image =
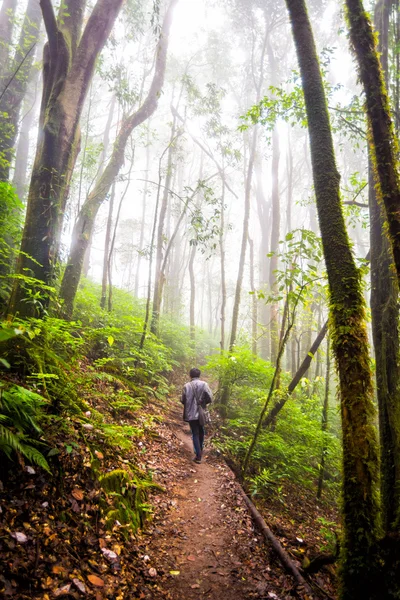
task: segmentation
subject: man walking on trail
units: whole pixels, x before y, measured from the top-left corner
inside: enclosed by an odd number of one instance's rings
[[[199,410],[204,410],[206,406],[212,402],[212,393],[207,383],[199,379],[201,373],[198,368],[192,368],[189,373],[192,380],[184,385],[181,401],[184,406],[184,410],[183,419],[189,423],[193,439],[194,450],[196,455],[194,461],[200,465],[201,462],[205,431],[204,424],[200,424],[199,416]]]

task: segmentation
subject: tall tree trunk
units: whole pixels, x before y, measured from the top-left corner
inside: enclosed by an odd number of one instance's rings
[[[269,264],[267,258],[270,248],[271,219],[269,217],[269,208],[265,196],[263,186],[263,176],[260,159],[255,162],[256,186],[256,196],[258,217],[261,230],[261,236],[259,253],[260,255],[259,261],[260,267],[259,283],[261,291],[267,292],[269,277]],[[262,329],[262,334],[259,345],[261,357],[265,360],[270,360],[271,356],[270,347],[269,320],[270,308],[268,304],[262,299],[260,309],[260,322]]]
[[[196,289],[195,282],[194,263],[197,247],[194,243],[191,248],[189,262],[190,291],[190,338],[194,343],[195,337],[195,303]]]
[[[144,346],[149,326],[150,316],[150,312],[152,284],[152,270],[154,250],[156,235],[156,231],[158,219],[158,214],[161,192],[161,185],[162,177],[161,168],[164,157],[169,148],[169,144],[162,153],[159,160],[158,179],[157,193],[153,221],[150,245],[149,267],[148,272],[147,294],[145,315],[142,334],[139,346],[140,350],[142,350]]]
[[[150,122],[147,129],[146,158],[146,162],[145,173],[146,181],[144,182],[144,186],[142,196],[142,208],[140,228],[139,247],[134,286],[134,294],[137,298],[139,294],[139,288],[140,268],[141,264],[142,254],[144,243],[144,237],[146,214],[147,199],[148,187],[148,181],[150,165]]]
[[[374,35],[369,17],[365,11],[361,0],[346,0],[347,11],[350,30],[350,38],[356,54],[359,67],[359,75],[365,91],[367,115],[371,132],[374,168],[379,182],[379,190],[385,210],[388,227],[389,238],[391,242],[398,280],[400,281],[400,178],[398,166],[399,148],[392,121],[384,77],[380,64]]]
[[[153,306],[150,330],[154,335],[158,335],[159,322],[165,275],[162,271],[164,236],[165,220],[168,206],[168,202],[170,195],[170,189],[173,171],[173,157],[177,139],[181,134],[176,135],[176,118],[174,115],[171,129],[171,133],[168,151],[167,168],[160,210],[156,244],[156,255],[155,276],[153,298]]]
[[[394,96],[395,124],[395,130],[398,137],[400,129],[400,62],[400,53],[396,51],[395,63],[396,67],[395,73]],[[400,43],[400,19],[399,0],[395,0],[395,19],[394,48],[398,48]]]
[[[15,144],[18,133],[18,128],[21,106],[25,96],[30,75],[35,56],[36,45],[39,37],[41,18],[41,12],[38,0],[29,0],[21,30],[18,44],[8,77],[9,80],[5,91],[1,93],[0,104],[0,181],[8,181],[14,153]]]
[[[297,369],[297,345],[296,334],[296,330],[297,329],[293,328],[291,336],[291,373],[293,377]]]
[[[327,342],[326,367],[325,388],[324,401],[323,406],[321,427],[323,436],[323,443],[321,455],[321,460],[319,468],[319,473],[317,493],[316,495],[319,500],[321,498],[324,478],[325,474],[325,468],[327,452],[327,446],[324,435],[325,435],[328,429],[328,419],[329,397],[330,375],[330,340],[328,335]]]
[[[336,167],[331,131],[323,84],[312,32],[304,0],[285,0],[289,11],[302,80],[309,129],[311,154],[318,215],[329,285],[331,337],[339,375],[340,399],[343,436],[343,537],[342,599],[353,600],[370,597],[373,555],[375,549],[378,521],[377,479],[378,474],[377,436],[374,424],[373,388],[368,348],[364,301],[360,279],[360,273],[355,264],[348,238],[341,206],[339,185],[340,177]]]
[[[43,293],[43,286],[53,285],[65,209],[71,177],[79,150],[80,142],[79,122],[87,92],[93,75],[96,60],[106,41],[124,0],[98,0],[89,17],[82,35],[81,30],[84,14],[85,0],[67,0],[62,5],[63,17],[57,21],[51,0],[40,0],[44,20],[48,37],[44,52],[43,81],[43,90],[39,129],[39,138],[28,197],[27,212],[20,253],[17,274],[22,275],[29,273],[40,283],[33,287]],[[24,279],[16,278],[9,309],[12,314],[29,316],[37,313],[36,305],[29,302],[31,289],[24,284]],[[39,314],[43,313],[50,301],[46,290],[42,298]]]
[[[231,333],[230,338],[229,349],[232,351],[236,342],[238,321],[240,305],[242,284],[248,239],[248,234],[250,210],[250,203],[251,187],[253,171],[257,140],[257,129],[254,127],[251,144],[245,186],[244,212],[242,234],[242,238],[237,279],[232,316]]]
[[[122,194],[119,202],[116,216],[114,226],[113,232],[109,246],[109,251],[107,259],[107,268],[109,289],[108,290],[108,302],[107,304],[108,312],[112,312],[112,297],[113,293],[112,280],[112,268],[115,246],[117,232],[119,224],[122,206],[124,200],[128,191],[129,186],[131,181],[131,175],[134,164],[135,156],[135,149],[133,146],[131,161],[129,171],[127,176],[127,180],[125,188]],[[115,183],[113,186],[113,190],[114,192]]]
[[[399,311],[398,307],[399,287],[393,272],[393,257],[389,241],[384,231],[384,217],[381,205],[377,199],[374,177],[371,161],[369,161],[369,199],[370,221],[371,307],[373,337],[375,353],[376,375],[381,453],[381,486],[382,520],[386,532],[399,531],[400,527],[400,386],[399,335]],[[375,21],[378,29],[382,65],[386,74],[388,67],[388,54],[389,2],[385,0],[376,4]]]
[[[252,353],[257,356],[257,297],[255,288],[254,275],[254,244],[253,240],[249,236],[250,258],[250,287],[252,296],[251,297],[251,329],[252,349]]]
[[[226,284],[225,259],[225,243],[224,239],[225,231],[225,183],[223,179],[222,182],[221,208],[220,217],[219,245],[220,255],[221,288],[221,298],[220,321],[220,351],[223,352],[225,348],[225,333],[226,311],[226,301],[227,297]]]
[[[286,170],[287,192],[287,204],[286,227],[286,234],[292,230],[292,215],[293,193],[293,158],[291,142],[290,131],[289,129],[288,138],[288,145],[286,157]]]
[[[156,110],[164,81],[169,35],[172,19],[172,12],[178,0],[172,0],[165,15],[156,53],[156,61],[153,79],[147,96],[141,107],[135,112],[124,119],[114,144],[112,154],[99,180],[85,201],[79,214],[73,231],[70,251],[60,290],[60,297],[64,302],[64,316],[69,319],[72,314],[74,301],[81,274],[84,257],[98,211],[106,197],[124,162],[125,150],[129,137],[135,128],[149,118]]]
[[[108,219],[107,217],[106,232],[104,246],[103,268],[102,279],[102,287],[100,305],[103,310],[106,306],[107,290],[108,274],[108,270],[110,247],[111,233],[113,212],[115,196],[115,182],[112,186],[109,204]]]
[[[113,94],[111,101],[103,137],[102,149],[99,160],[98,172],[96,178],[96,183],[99,182],[104,171],[105,165],[110,143],[110,134],[115,108],[116,100],[116,96]],[[87,278],[90,267],[90,256],[93,239],[94,230],[92,227],[87,243],[82,265],[82,274]]]
[[[280,232],[280,208],[279,185],[279,165],[280,157],[279,138],[276,126],[272,135],[272,210],[271,233],[271,244],[270,251],[272,254],[270,261],[269,274],[269,280],[270,290],[273,296],[277,293],[277,283],[276,272],[278,268],[278,259]],[[276,360],[279,345],[278,334],[279,325],[278,320],[278,314],[279,306],[277,302],[273,301],[270,307],[270,325],[271,347],[271,360],[274,364]]]

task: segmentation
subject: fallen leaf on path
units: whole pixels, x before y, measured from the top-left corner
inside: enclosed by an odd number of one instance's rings
[[[94,575],[90,574],[92,575],[88,575],[88,580],[94,585],[99,587],[103,587],[104,585],[104,581],[100,578],[98,576]]]
[[[171,575],[176,576],[180,574],[180,571],[172,570],[170,572]]]
[[[100,460],[103,460],[104,458],[103,452],[102,454],[101,452],[96,450],[94,453],[96,457]]]
[[[76,578],[75,578],[72,580],[75,585],[79,590],[80,591],[85,594],[86,592],[86,588],[83,582]]]
[[[67,573],[67,569],[64,566],[60,565],[53,565],[52,570],[53,573],[57,575]]]
[[[190,556],[187,556],[187,560],[191,561],[195,561],[196,559],[196,557],[192,555],[188,555]]]
[[[157,575],[157,571],[154,567],[150,568],[148,572],[151,577],[156,577]]]
[[[81,489],[75,488],[72,492],[72,496],[77,500],[79,501],[83,500],[84,495]]]
[[[71,586],[71,584],[67,584],[53,591],[54,598],[55,597],[59,597],[65,595],[66,595],[69,593]]]
[[[193,584],[189,587],[191,587],[191,589],[199,589],[200,587],[200,585],[196,583],[197,584]]]

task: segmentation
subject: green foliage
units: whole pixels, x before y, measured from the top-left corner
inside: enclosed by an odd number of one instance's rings
[[[115,414],[119,414],[132,413],[143,407],[143,398],[134,398],[125,393],[123,390],[119,390],[117,396],[117,400],[111,402],[110,404]]]
[[[59,412],[64,406],[76,412],[80,411],[77,391],[75,385],[76,364],[83,346],[83,338],[78,324],[64,321],[60,319],[47,317],[46,319],[39,319],[33,318],[25,320],[17,319],[11,322],[3,322],[0,331],[0,345],[3,355],[12,371],[16,371],[24,375],[34,389],[49,399],[52,410]]]
[[[268,133],[268,140],[278,120],[283,120],[293,127],[299,126],[305,129],[308,125],[302,85],[299,72],[294,70],[291,76],[282,87],[269,86],[267,95],[258,103],[252,106],[241,118],[240,131],[246,131],[251,125],[262,124]],[[328,107],[331,113],[332,130],[341,134],[351,140],[354,148],[359,148],[360,144],[364,144],[366,136],[365,127],[365,121],[362,96],[354,95],[346,106],[338,102]],[[335,92],[342,88],[341,84],[332,85],[327,78],[328,69],[322,69],[325,95],[331,105]],[[330,49],[324,49],[321,64],[327,67],[329,60]]]
[[[271,364],[253,355],[251,351],[246,347],[236,347],[233,352],[226,351],[220,354],[216,354],[209,356],[206,364],[206,368],[219,382],[219,386],[222,387],[226,384],[242,388],[246,388],[247,393],[251,393],[256,388],[264,389],[269,385],[273,372],[273,368]]]
[[[268,496],[273,493],[276,494],[276,493],[281,494],[282,490],[282,486],[278,485],[280,479],[286,478],[286,474],[278,473],[272,469],[268,468],[262,468],[262,470],[257,474],[249,480],[249,486],[252,496],[261,495]]]
[[[98,425],[110,445],[120,448],[123,450],[128,450],[131,448],[133,440],[141,436],[143,432],[136,427],[127,425],[121,425],[106,423],[102,423]]]
[[[40,443],[38,439],[41,435],[42,431],[39,425],[40,418],[43,416],[43,410],[46,403],[45,399],[40,395],[20,386],[14,384],[7,387],[2,386],[0,389],[0,454],[3,453],[11,460],[14,453],[18,453],[34,463],[48,471],[50,471],[48,464],[44,456],[36,447]]]
[[[323,399],[323,379],[320,377],[320,385],[303,378],[294,395],[288,400],[278,416],[273,431],[262,429],[253,453],[252,468],[249,477],[251,493],[268,495],[279,490],[286,479],[308,488],[316,489],[319,472],[322,449],[327,448],[326,470],[328,474],[326,485],[327,492],[337,493],[340,476],[340,466],[341,448],[339,434],[340,427],[336,411],[331,409],[328,420],[331,428],[326,432],[322,431],[321,422]],[[210,356],[206,366],[207,372],[219,380],[221,389],[226,382],[231,388],[230,403],[226,422],[221,426],[218,437],[215,443],[240,466],[244,459],[271,381],[274,369],[270,363],[254,356],[248,348],[237,348],[234,352]],[[282,388],[274,392],[274,399],[278,401],[280,394],[285,393],[285,385],[291,378],[290,374],[282,372]]]
[[[324,540],[324,544],[320,548],[321,551],[329,552],[335,555],[337,548],[337,537],[336,533],[337,523],[328,520],[323,517],[318,517],[317,522],[321,525],[320,530],[320,537]]]
[[[151,513],[151,508],[147,501],[147,491],[150,489],[163,489],[162,487],[148,479],[134,475],[134,474],[123,469],[116,469],[100,477],[99,482],[105,496],[102,503],[106,521],[106,527],[111,530],[117,522],[123,527],[127,536],[130,531],[134,532],[138,529],[143,526],[145,520]]]
[[[11,185],[4,182],[0,182],[0,307],[5,306],[8,299],[11,288],[12,280],[8,277],[15,262],[16,256],[22,229],[22,222],[23,206]]]

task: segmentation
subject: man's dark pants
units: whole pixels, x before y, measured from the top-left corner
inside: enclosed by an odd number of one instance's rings
[[[204,429],[199,423],[199,419],[189,421],[190,428],[192,433],[193,443],[196,455],[196,458],[200,460],[202,455],[202,451],[204,440]]]

